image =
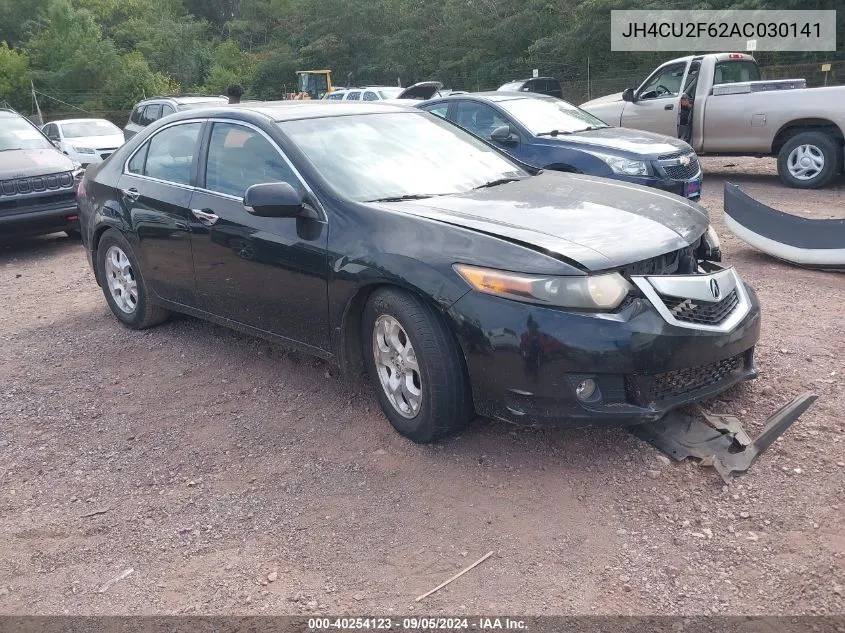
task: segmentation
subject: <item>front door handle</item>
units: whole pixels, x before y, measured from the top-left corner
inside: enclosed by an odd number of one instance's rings
[[[209,225],[213,225],[219,220],[219,216],[218,216],[212,212],[196,209],[191,209],[192,213],[196,218],[205,223]]]
[[[664,110],[673,110],[674,106],[674,104],[668,104],[664,106]]]
[[[121,192],[124,197],[134,202],[137,201],[140,196],[140,192],[135,188],[133,187],[128,189],[122,189]]]

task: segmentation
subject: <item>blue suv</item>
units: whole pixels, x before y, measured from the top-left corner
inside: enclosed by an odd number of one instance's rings
[[[544,95],[497,91],[454,95],[422,102],[417,107],[450,121],[497,146],[521,161],[535,167],[611,178],[653,187],[695,200],[700,198],[702,176],[697,156],[691,146],[681,140],[644,131],[610,126],[594,116],[567,102]]]

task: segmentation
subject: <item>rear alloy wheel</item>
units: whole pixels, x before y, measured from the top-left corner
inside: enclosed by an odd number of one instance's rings
[[[393,288],[377,290],[370,299],[364,312],[364,356],[371,382],[376,386],[378,398],[383,411],[396,430],[415,442],[426,443],[459,429],[472,418],[473,410],[470,387],[460,350],[450,330],[432,307],[411,294]]]
[[[148,292],[132,249],[127,240],[118,231],[110,229],[102,236],[97,249],[97,259],[98,273],[104,295],[113,314],[124,324],[134,329],[142,329],[156,325],[167,319],[169,312],[159,306],[153,305],[149,300]]]
[[[825,186],[836,176],[839,166],[839,154],[842,150],[833,138],[822,132],[803,132],[791,137],[783,146],[778,155],[778,172],[782,181],[789,186],[797,188],[819,188]]]

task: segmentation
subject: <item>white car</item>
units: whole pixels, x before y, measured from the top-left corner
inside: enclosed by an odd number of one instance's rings
[[[402,92],[403,88],[392,86],[370,86],[362,88],[337,88],[323,98],[327,100],[360,101],[376,101],[394,98]]]
[[[107,120],[89,118],[87,119],[70,119],[55,121],[44,125],[41,130],[55,146],[72,159],[80,163],[85,167],[91,164],[101,162],[124,143],[124,135],[119,128]]]

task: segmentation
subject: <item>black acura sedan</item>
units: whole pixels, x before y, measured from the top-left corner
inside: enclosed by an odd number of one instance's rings
[[[423,443],[458,428],[476,413],[523,424],[634,424],[659,418],[674,407],[709,396],[756,375],[753,355],[761,318],[755,293],[732,269],[719,266],[706,212],[694,203],[644,187],[594,177],[533,170],[450,123],[418,110],[381,104],[296,102],[219,108],[175,114],[146,128],[100,165],[89,168],[78,191],[83,238],[97,280],[115,317],[136,330],[163,322],[171,311],[183,312],[294,347],[335,362],[350,374],[368,373],[386,416],[398,431]]]

